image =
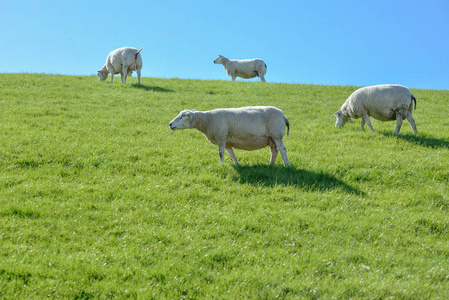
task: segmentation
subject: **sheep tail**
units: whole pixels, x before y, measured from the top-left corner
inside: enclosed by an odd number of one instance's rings
[[[411,98],[414,102],[415,106],[414,108],[416,111],[416,98],[413,94],[411,97]]]
[[[287,129],[287,135],[289,135],[289,126],[290,124],[287,118],[285,116],[284,118]]]
[[[135,53],[135,61],[137,59],[138,55],[143,49],[142,47],[140,50]]]

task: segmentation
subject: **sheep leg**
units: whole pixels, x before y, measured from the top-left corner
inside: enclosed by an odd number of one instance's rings
[[[224,162],[224,155],[226,143],[224,142],[218,142],[218,146],[220,161],[221,163]]]
[[[121,75],[122,83],[126,83],[128,68],[129,67],[123,67]]]
[[[290,166],[290,164],[287,155],[287,151],[285,146],[282,141],[283,140],[274,140],[275,144],[277,148],[281,153],[282,158],[285,166]]]
[[[113,78],[114,76],[111,72],[111,83],[113,83]]]
[[[137,70],[138,84],[140,85],[141,71],[141,70],[139,67]]]
[[[279,152],[275,145],[270,145],[271,157],[270,162],[268,163],[273,164],[274,164],[276,160],[278,153]]]
[[[370,121],[369,115],[365,115],[364,117],[363,115],[363,119],[369,127],[372,132],[375,132],[372,125]],[[363,130],[363,127],[362,128]]]
[[[416,124],[413,118],[412,119],[412,115],[410,113],[406,115],[408,116],[406,117],[409,122],[410,123],[413,130],[413,133],[416,134],[418,133],[417,130]]]
[[[361,128],[360,131],[364,131],[364,126],[366,122],[365,123],[365,119],[362,118],[361,124]]]
[[[232,147],[227,147],[226,150],[234,162],[234,163],[238,165],[239,164],[237,159],[236,158]]]
[[[232,77],[232,81],[235,81],[236,77],[234,74]]]
[[[396,129],[394,133],[394,135],[398,135],[399,131],[400,131],[403,120],[403,118],[401,114],[397,113],[396,112],[397,125]]]
[[[266,82],[263,74],[261,73],[259,73],[261,82]]]

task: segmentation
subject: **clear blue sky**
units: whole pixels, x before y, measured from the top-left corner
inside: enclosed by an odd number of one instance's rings
[[[267,82],[304,83],[334,85],[354,85],[361,86],[385,83],[398,83],[413,88],[436,89],[449,89],[449,0],[406,0],[338,1],[302,0],[214,1],[210,0],[184,1],[161,0],[157,1],[57,1],[1,0],[0,5],[0,72],[21,72],[78,75],[94,75],[104,64],[107,54],[112,50],[125,46],[144,47],[142,76],[147,77],[207,79],[231,80],[221,65],[214,65],[213,61],[219,54],[236,59],[262,57],[268,66],[266,77]]]

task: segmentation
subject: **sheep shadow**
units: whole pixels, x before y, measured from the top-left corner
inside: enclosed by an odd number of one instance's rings
[[[380,132],[385,136],[390,137],[392,136],[397,138],[398,139],[402,140],[421,146],[431,148],[444,148],[449,149],[449,141],[445,139],[441,139],[432,137],[427,135],[417,134],[419,135],[409,134],[400,134],[396,137],[393,133],[387,132]]]
[[[145,90],[145,91],[162,92],[176,92],[173,90],[157,86],[151,86],[140,84],[134,83],[133,82],[132,87]]]
[[[289,167],[272,165],[254,165],[250,166],[234,165],[234,169],[238,172],[239,176],[235,176],[233,180],[246,184],[271,187],[278,185],[291,186],[301,189],[304,189],[314,191],[322,191],[340,189],[348,193],[363,195],[363,192],[347,184],[330,174],[323,172],[315,172],[302,169],[297,169],[293,166]]]

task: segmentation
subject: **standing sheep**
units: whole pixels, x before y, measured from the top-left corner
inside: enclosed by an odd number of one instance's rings
[[[224,162],[224,150],[226,150],[236,165],[238,162],[233,151],[233,147],[238,149],[249,150],[249,151],[263,148],[269,145],[271,152],[270,164],[274,164],[278,155],[278,151],[280,151],[285,165],[290,165],[287,155],[286,148],[282,140],[285,133],[285,128],[287,125],[287,136],[289,133],[289,122],[281,110],[274,107],[264,106],[255,106],[251,107],[219,109],[205,111],[183,110],[176,118],[171,121],[170,126],[171,130],[194,128],[203,133],[206,138],[212,143],[218,145],[220,162]]]
[[[267,69],[265,62],[261,59],[255,58],[256,59],[235,60],[229,59],[221,55],[220,55],[214,60],[214,64],[222,64],[228,75],[232,77],[232,81],[236,81],[235,80],[237,76],[243,78],[247,79],[252,78],[258,76],[262,82],[265,82],[264,74],[265,76]]]
[[[140,52],[143,48],[139,50],[135,48],[129,47],[122,47],[124,48],[119,48],[109,53],[105,64],[102,69],[98,71],[98,74],[100,81],[106,80],[110,72],[111,75],[111,83],[113,82],[113,78],[114,74],[120,73],[121,77],[122,83],[126,83],[127,75],[131,76],[132,71],[136,70],[138,78],[138,84],[140,84],[141,71],[142,67],[142,58]]]
[[[412,117],[413,107],[413,100],[416,108],[416,98],[406,86],[386,84],[364,87],[359,89],[352,93],[343,105],[340,110],[335,113],[336,118],[336,127],[342,127],[352,118],[362,118],[361,125],[362,132],[366,121],[372,132],[375,132],[370,121],[370,116],[381,121],[386,121],[397,120],[397,126],[394,134],[397,135],[399,133],[403,120],[407,119],[411,125],[414,134],[418,134],[415,122]]]

